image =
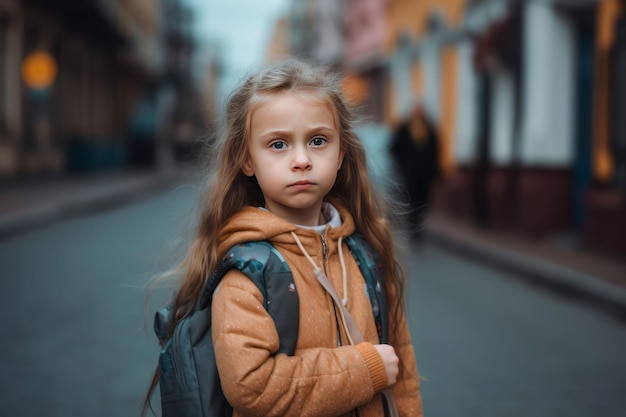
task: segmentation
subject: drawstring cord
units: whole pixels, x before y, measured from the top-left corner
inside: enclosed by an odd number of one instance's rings
[[[338,240],[338,250],[341,268],[342,274],[343,294],[342,303],[344,307],[347,307],[348,299],[347,276],[346,268],[343,256],[343,251],[341,250],[342,244],[342,239],[341,235]]]
[[[329,280],[323,271],[316,265],[314,261],[306,251],[304,247],[294,232],[290,232],[301,251],[313,266],[315,275],[318,281],[325,289],[329,294],[333,300],[340,314],[345,331],[351,345],[361,343],[365,340],[352,317],[344,305],[344,301],[340,299]],[[394,400],[388,388],[386,388],[381,393],[385,399],[386,410],[385,414],[394,417],[398,417],[398,411]],[[345,303],[347,303],[347,276],[345,270],[345,266],[341,252],[341,239],[339,239],[339,247],[340,261],[342,265],[342,269],[344,289],[344,293],[346,294]]]
[[[314,269],[314,273],[318,281],[332,297],[337,306],[345,331],[351,345],[354,345],[363,341],[360,332],[353,321],[351,316],[345,317],[348,315],[345,306],[343,305],[344,301],[339,298],[330,281],[324,272],[315,262],[308,253],[295,233],[292,230],[291,234],[299,248],[304,255],[310,262]],[[347,275],[345,271],[345,265],[342,264],[342,269],[344,286],[344,290],[347,293]],[[356,344],[353,338],[353,333],[357,337]],[[347,304],[347,294],[344,299]],[[342,259],[341,254],[340,256],[340,262]],[[341,253],[341,248],[339,248],[339,252]]]
[[[338,249],[342,275],[343,293],[343,297],[341,301],[344,307],[347,307],[348,301],[347,275],[345,263],[342,250],[341,251],[343,237],[342,239],[341,235],[338,240]],[[299,239],[296,234],[292,230],[291,234],[298,246],[301,251],[309,261],[312,265],[316,274],[318,270],[321,270],[307,252]]]

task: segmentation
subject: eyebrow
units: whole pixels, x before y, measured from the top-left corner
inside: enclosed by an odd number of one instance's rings
[[[279,129],[271,130],[261,134],[260,137],[263,138],[277,136],[288,136],[292,134],[292,130]],[[307,129],[307,133],[310,134],[318,132],[338,132],[336,129],[327,125],[318,125]]]
[[[333,127],[332,127],[325,125],[318,125],[320,126],[316,126],[309,130],[312,131],[330,131],[337,132],[337,130]]]

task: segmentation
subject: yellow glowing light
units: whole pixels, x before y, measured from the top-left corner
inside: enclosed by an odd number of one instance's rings
[[[54,81],[57,74],[57,64],[53,57],[48,53],[44,51],[36,51],[31,53],[23,60],[21,69],[22,77],[26,85],[33,89],[47,89]]]

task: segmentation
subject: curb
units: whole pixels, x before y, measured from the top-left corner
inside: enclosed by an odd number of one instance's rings
[[[15,236],[25,232],[44,227],[64,220],[111,209],[146,197],[181,181],[186,177],[180,174],[172,174],[164,173],[140,178],[133,178],[105,185],[95,189],[86,189],[75,195],[65,197],[61,196],[58,200],[44,203],[37,207],[30,208],[21,212],[0,217],[0,240]]]
[[[520,279],[564,297],[585,303],[606,313],[621,322],[626,323],[626,290],[597,279],[587,274],[513,251],[482,242],[471,241],[462,239],[432,228],[427,228],[427,238],[435,245],[459,255],[477,260],[507,272],[512,272],[515,279]]]

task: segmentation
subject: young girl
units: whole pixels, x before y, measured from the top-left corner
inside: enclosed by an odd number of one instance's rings
[[[212,304],[212,332],[217,364],[224,393],[234,409],[233,416],[385,416],[382,390],[389,389],[400,416],[422,416],[418,374],[402,302],[403,274],[394,254],[394,242],[384,212],[383,202],[375,195],[368,178],[364,148],[353,131],[354,117],[339,90],[338,78],[322,69],[310,67],[298,61],[289,59],[248,78],[229,100],[226,111],[226,132],[216,157],[216,171],[206,195],[197,235],[182,266],[183,279],[174,300],[176,321],[190,313],[209,276],[229,248],[238,243],[266,240],[279,250],[290,267],[300,302],[300,320],[295,356],[277,354],[279,340],[272,320],[263,306],[263,297],[253,282],[240,271],[232,270],[225,275],[214,294]],[[360,233],[371,243],[381,257],[390,314],[390,345],[378,344],[378,333],[363,278],[343,239],[356,232]],[[353,344],[340,309],[316,278],[314,271],[319,268],[323,270],[361,333],[365,341]]]

